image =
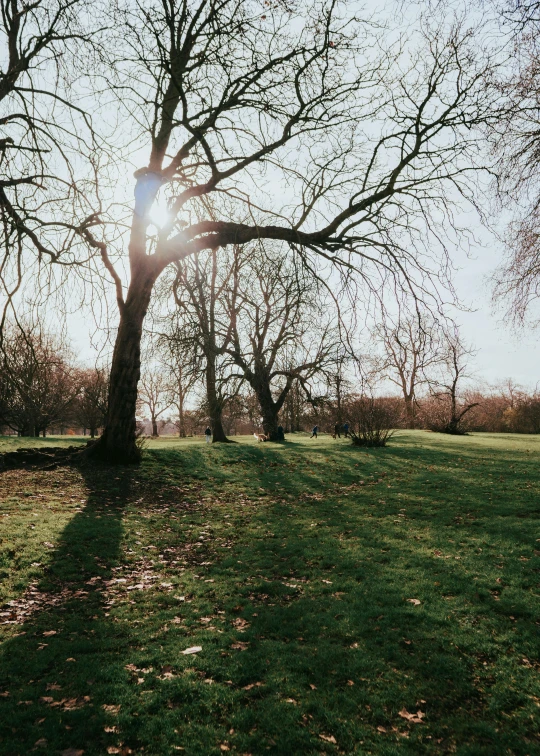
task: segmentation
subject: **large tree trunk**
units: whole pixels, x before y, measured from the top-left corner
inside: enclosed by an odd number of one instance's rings
[[[157,437],[159,436],[158,429],[157,420],[154,418],[152,418],[152,435],[153,437]]]
[[[260,406],[263,420],[263,426],[264,432],[270,441],[278,441],[278,414],[279,410],[273,399],[271,392],[270,387],[266,385],[259,385],[256,389],[256,391]]]
[[[415,429],[415,423],[414,402],[413,397],[408,395],[404,395],[407,428],[411,429]]]
[[[141,454],[136,442],[136,411],[137,387],[140,376],[140,351],[143,321],[146,314],[157,273],[149,264],[133,273],[127,297],[122,310],[111,367],[107,416],[104,431],[98,442],[89,448],[89,455],[111,463],[127,464],[140,462]]]
[[[223,408],[222,403],[217,394],[216,384],[215,361],[213,357],[208,357],[206,367],[206,379],[207,397],[212,433],[212,443],[226,443],[230,442],[225,433],[222,422],[222,414]]]

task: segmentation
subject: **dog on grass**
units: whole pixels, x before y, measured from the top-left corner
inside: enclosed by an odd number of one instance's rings
[[[259,442],[266,442],[268,439],[268,437],[264,434],[253,433],[254,437]]]

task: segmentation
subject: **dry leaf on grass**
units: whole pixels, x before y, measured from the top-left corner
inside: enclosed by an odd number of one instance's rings
[[[62,752],[61,756],[83,756],[85,750],[81,749],[69,748],[62,751]]]
[[[422,723],[423,718],[426,714],[419,710],[414,714],[410,713],[404,708],[399,712],[399,716],[400,716],[410,722],[415,723]]]
[[[239,641],[232,644],[230,645],[231,649],[244,651],[245,650],[249,647],[249,643]]]
[[[382,726],[378,726],[377,729],[377,731],[382,733],[386,733],[386,728]]]
[[[43,632],[43,636],[45,637],[49,637],[57,634],[57,631],[55,630],[49,630],[51,631],[47,631]]]
[[[195,646],[186,649],[182,651],[182,655],[186,655],[198,653],[203,650],[201,646]]]
[[[115,714],[118,714],[121,707],[121,705],[104,705],[106,704],[102,705],[102,709],[107,712]]]
[[[256,687],[260,687],[264,685],[264,683],[260,682],[255,682],[257,683],[250,684],[246,686],[243,687],[243,691],[244,690],[248,691]]]
[[[421,601],[417,599],[413,598],[409,598],[411,599],[407,599],[407,601],[415,606],[417,606],[421,604]]]
[[[337,742],[334,736],[330,735],[328,735],[320,734],[319,737],[323,740],[325,741],[333,744],[337,744]]]
[[[41,738],[35,742],[34,746],[37,747],[45,746],[47,745],[47,741],[45,738]]]

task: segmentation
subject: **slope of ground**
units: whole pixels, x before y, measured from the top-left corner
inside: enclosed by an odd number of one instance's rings
[[[283,445],[257,444],[246,438],[236,444],[207,446],[199,440],[160,440],[150,443],[141,468],[119,469],[92,466],[41,471],[9,470],[0,476],[0,754],[142,754],[146,756],[236,754],[532,754],[540,753],[539,607],[540,437],[478,435],[454,439],[416,431],[396,435],[387,449],[355,450],[343,439],[292,437]],[[1,440],[2,450],[16,447],[21,439]]]

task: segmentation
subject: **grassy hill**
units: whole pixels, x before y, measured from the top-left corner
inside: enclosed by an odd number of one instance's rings
[[[148,756],[234,754],[540,754],[539,608],[540,520],[540,437],[479,434],[457,439],[421,432],[401,432],[386,449],[362,450],[328,437],[289,436],[286,444],[258,444],[246,436],[234,444],[206,446],[200,439],[150,441],[141,468],[61,468],[51,471],[7,471],[0,478],[0,754],[142,754]],[[19,447],[21,439],[3,439],[0,450]]]

